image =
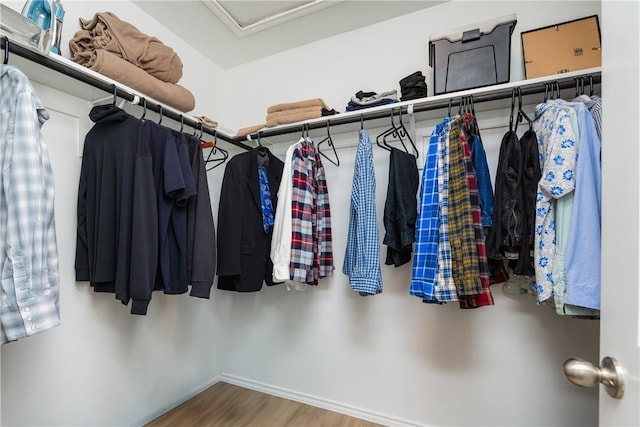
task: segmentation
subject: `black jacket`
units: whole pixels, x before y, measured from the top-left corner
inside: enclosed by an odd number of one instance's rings
[[[235,156],[228,163],[225,170],[220,197],[218,219],[218,289],[248,292],[261,290],[263,280],[269,285],[273,285],[272,274],[273,266],[270,256],[272,229],[265,233],[263,227],[258,171],[258,150],[265,150],[269,160],[268,177],[274,212],[277,206],[277,195],[283,171],[283,162],[275,157],[265,148],[258,148]]]
[[[412,245],[415,240],[415,230],[417,215],[417,200],[416,195],[419,183],[419,176],[415,156],[392,147],[390,155],[389,180],[386,200],[384,210],[384,218],[385,234],[383,243],[388,246],[385,264],[398,267],[411,261]]]

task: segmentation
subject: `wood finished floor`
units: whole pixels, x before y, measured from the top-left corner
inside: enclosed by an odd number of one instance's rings
[[[327,427],[376,427],[380,425],[334,412],[222,382],[219,382],[170,411],[150,422],[144,427],[239,426],[276,427],[314,427],[318,426]]]

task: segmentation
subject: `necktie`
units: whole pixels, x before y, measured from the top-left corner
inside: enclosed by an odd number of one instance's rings
[[[268,179],[266,166],[258,166],[258,170],[260,189],[261,208],[263,220],[263,226],[265,233],[268,233],[274,222],[273,207]]]

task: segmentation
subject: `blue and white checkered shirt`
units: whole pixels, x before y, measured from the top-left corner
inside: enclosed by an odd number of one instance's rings
[[[445,120],[445,125],[439,135],[438,142],[438,189],[440,200],[439,225],[438,262],[438,270],[436,276],[437,285],[435,291],[435,297],[438,302],[457,301],[458,297],[456,285],[453,278],[452,256],[449,235],[449,222],[448,218],[449,194],[449,165],[450,161],[449,144],[449,136],[451,128],[451,122],[448,116]]]
[[[343,267],[343,273],[348,276],[352,289],[358,292],[363,296],[374,295],[382,292],[382,278],[380,262],[380,242],[376,211],[375,190],[376,186],[372,147],[369,135],[366,130],[360,130],[359,141],[356,154],[351,200],[347,245]]]
[[[446,126],[447,122],[441,122],[433,129],[430,138],[427,156],[424,166],[420,191],[419,202],[420,206],[416,226],[416,241],[410,289],[410,294],[421,298],[426,302],[438,302],[435,297],[436,277],[438,266],[439,213],[438,176],[438,142],[440,134]]]
[[[59,272],[54,217],[54,180],[47,149],[41,131],[41,126],[49,117],[27,77],[15,67],[0,64],[0,163],[1,167],[0,182],[2,189],[0,197],[0,265],[3,283],[1,292],[0,331],[1,343],[13,341],[39,333],[59,325]]]

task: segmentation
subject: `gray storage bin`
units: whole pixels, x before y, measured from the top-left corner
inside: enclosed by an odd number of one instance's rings
[[[456,30],[429,35],[429,64],[433,69],[435,95],[480,87],[508,82],[510,78],[510,65],[511,35],[517,22],[515,14]]]

